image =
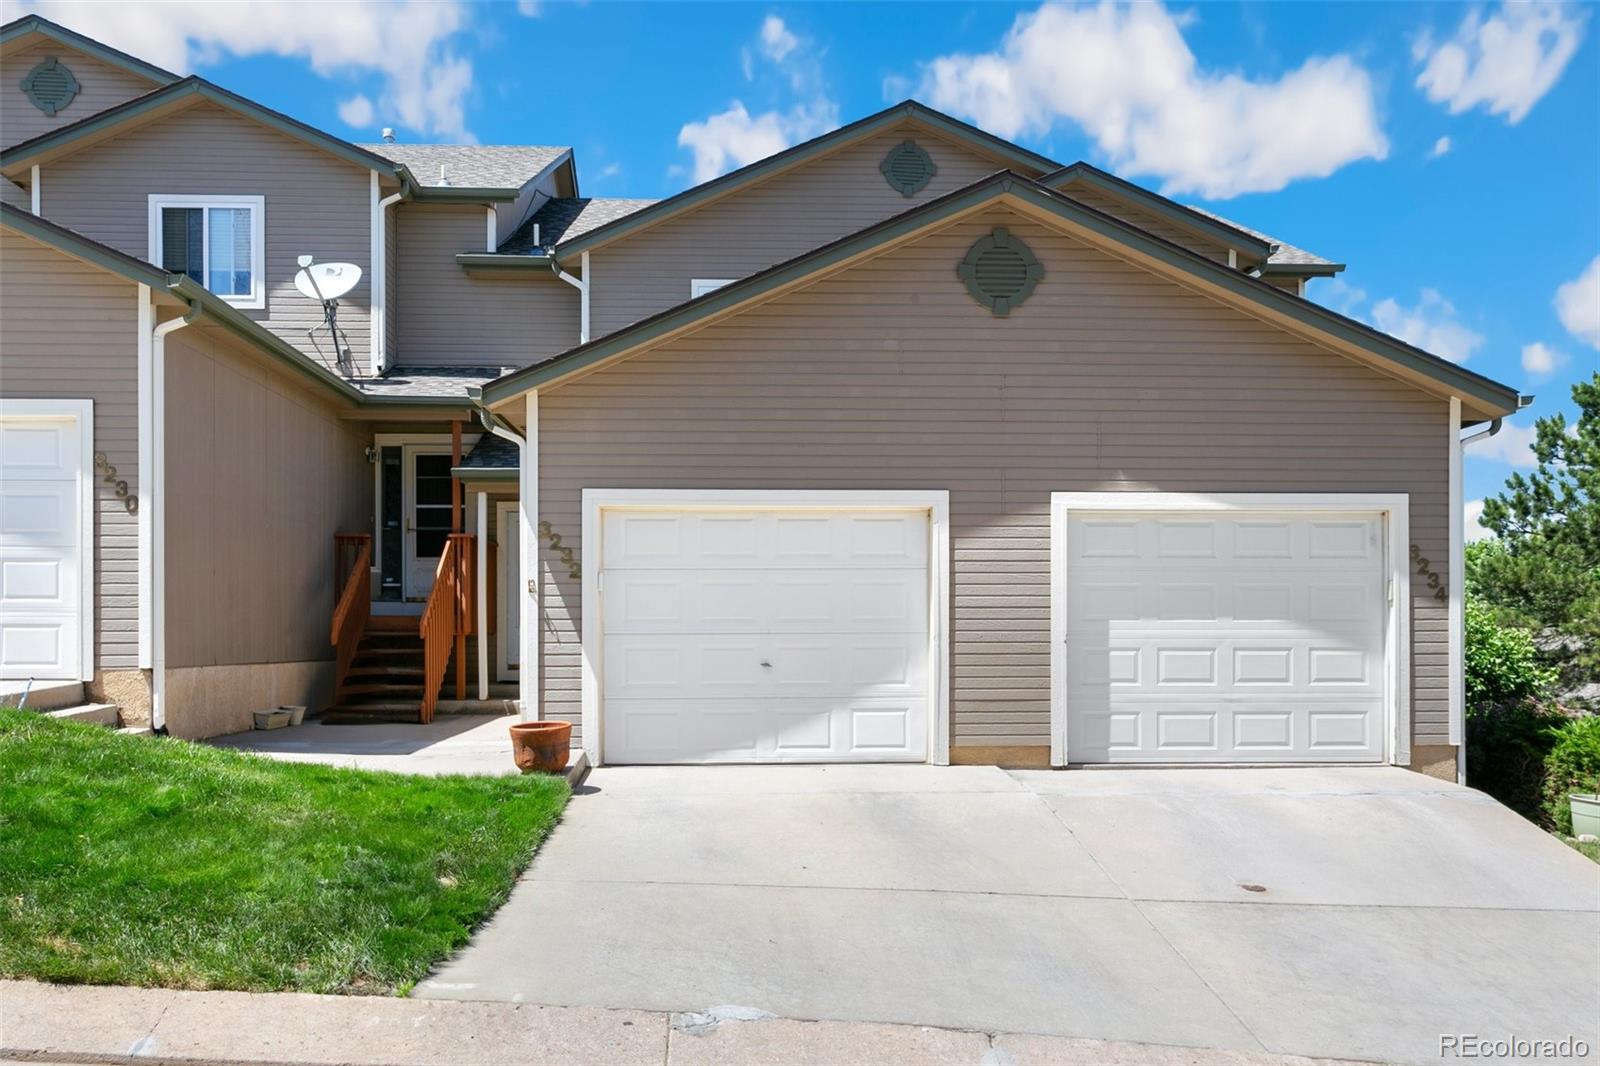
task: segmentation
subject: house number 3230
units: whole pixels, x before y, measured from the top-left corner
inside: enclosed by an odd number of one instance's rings
[[[113,487],[115,496],[122,501],[129,514],[137,514],[139,503],[137,495],[130,494],[127,481],[117,479],[117,470],[108,460],[104,452],[96,452],[94,458],[96,470],[101,474],[104,483]]]
[[[1420,546],[1412,544],[1410,548],[1410,555],[1417,573],[1425,577],[1429,588],[1433,590],[1433,598],[1440,602],[1448,602],[1448,590],[1439,574],[1432,569],[1430,560],[1421,554]]]

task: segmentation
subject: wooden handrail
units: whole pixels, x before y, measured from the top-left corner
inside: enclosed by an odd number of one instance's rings
[[[371,537],[366,534],[335,534],[335,586],[337,597],[330,630],[330,642],[336,649],[335,695],[343,684],[369,620],[371,597],[370,593]],[[353,551],[353,557],[346,568],[345,560]]]
[[[436,570],[434,583],[419,624],[419,633],[424,643],[425,677],[420,719],[424,724],[432,721],[446,669],[453,651],[457,660],[456,681],[456,699],[465,697],[465,638],[472,630],[475,613],[475,535],[454,533],[448,535]]]

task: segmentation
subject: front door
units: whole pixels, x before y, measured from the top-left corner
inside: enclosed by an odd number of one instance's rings
[[[408,600],[421,601],[426,599],[432,588],[437,567],[452,525],[452,467],[451,448],[447,445],[406,445],[403,450],[403,510],[405,518],[404,547],[404,592]]]
[[[499,656],[497,679],[501,681],[516,681],[520,651],[520,607],[524,584],[521,574],[519,503],[502,502],[497,505],[497,556],[502,580],[498,600],[500,617],[497,621]]]

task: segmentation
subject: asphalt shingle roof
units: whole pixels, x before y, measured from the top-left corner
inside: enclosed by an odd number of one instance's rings
[[[380,377],[349,378],[350,384],[368,396],[392,398],[437,398],[464,399],[468,386],[481,386],[507,372],[509,368],[493,366],[400,366],[392,368]]]
[[[570,239],[654,204],[656,200],[611,198],[556,198],[548,201],[502,244],[499,251],[506,254],[535,254],[543,248],[549,248],[563,240]],[[533,238],[535,224],[539,231],[538,243]]]
[[[362,143],[359,147],[406,167],[424,187],[434,188],[448,186],[467,188],[517,189],[542,172],[569,149],[561,146],[424,144],[383,143]],[[447,180],[441,182],[441,165]]]
[[[1301,266],[1334,266],[1338,264],[1308,251],[1282,241],[1277,238],[1193,205],[1184,205],[1191,210],[1235,228],[1265,241],[1274,246],[1267,261],[1270,265]]]
[[[472,449],[463,459],[460,465],[460,469],[488,470],[519,469],[519,449],[514,443],[494,434],[486,433],[480,438]]]

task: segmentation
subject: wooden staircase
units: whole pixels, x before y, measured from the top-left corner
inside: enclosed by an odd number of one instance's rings
[[[415,722],[420,720],[425,679],[425,646],[412,616],[395,619],[404,626],[386,625],[388,618],[372,618],[357,645],[354,656],[330,706],[323,712],[322,721],[332,724],[379,721]]]
[[[430,595],[422,616],[371,616],[370,611],[370,538],[363,534],[345,534],[335,537],[335,571],[340,587],[329,638],[336,649],[335,696],[320,718],[328,724],[381,721],[427,723],[432,720],[449,665],[455,663],[455,701],[466,700],[466,638],[472,633],[474,616],[475,536],[453,532],[447,536]]]

